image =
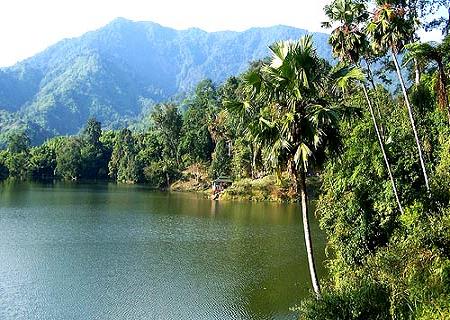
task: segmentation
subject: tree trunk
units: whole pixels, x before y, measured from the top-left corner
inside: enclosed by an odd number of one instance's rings
[[[316,273],[312,244],[310,232],[308,212],[308,200],[306,188],[306,175],[304,170],[302,166],[299,173],[299,185],[301,201],[303,226],[304,232],[304,236],[307,254],[310,275],[313,288],[315,295],[318,300],[321,296],[319,282]]]
[[[448,7],[448,17],[447,22],[445,26],[443,31],[443,35],[446,36],[450,33],[450,7]]]
[[[437,61],[436,59],[438,66],[438,81],[437,85],[438,103],[442,109],[446,109],[448,120],[449,126],[450,124],[450,107],[447,90],[447,78],[445,72],[445,68],[443,64],[442,59],[438,59]]]
[[[291,178],[291,186],[290,191],[293,196],[297,199],[298,199],[298,189],[299,185],[298,180],[298,174],[296,166],[294,159],[290,159],[289,161],[288,159],[288,173]]]
[[[391,52],[392,58],[396,68],[397,73],[400,83],[408,111],[409,116],[411,124],[414,134],[415,141],[418,149],[419,157],[420,162],[423,173],[424,178],[427,191],[430,191],[429,182],[424,160],[422,150],[415,123],[411,106],[404,82],[403,77],[401,73],[396,54],[392,49]]]
[[[385,150],[383,140],[378,128],[378,126],[374,113],[370,99],[366,88],[364,82],[362,85],[364,93],[369,109],[378,140],[383,156],[388,173],[391,183],[396,200],[400,213],[403,214],[403,209],[401,204],[396,186],[395,181],[392,174],[389,161]]]
[[[255,179],[256,177],[256,165],[257,151],[254,145],[252,144],[250,145],[251,149],[251,173],[252,179]]]
[[[415,58],[413,59],[414,63],[415,80],[416,87],[417,86],[421,83],[420,82],[421,74],[418,60]]]
[[[376,103],[375,107],[377,114],[378,117],[380,121],[381,122],[379,127],[380,129],[381,136],[383,141],[385,141],[385,136],[384,138],[385,130],[381,120],[383,120],[381,115],[380,106],[381,104],[379,100],[377,91],[373,76],[370,65],[370,63],[366,60],[368,75],[369,73],[369,79],[373,90],[376,94]]]
[[[170,189],[170,179],[169,174],[166,170],[166,177],[167,189]]]

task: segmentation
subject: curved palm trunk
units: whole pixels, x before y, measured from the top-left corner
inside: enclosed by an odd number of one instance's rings
[[[304,236],[307,254],[310,275],[313,288],[315,294],[318,299],[321,297],[319,282],[316,274],[316,270],[314,260],[313,251],[310,232],[308,212],[308,199],[306,189],[306,176],[305,172],[302,167],[299,173],[299,178],[298,185],[300,192],[302,212],[302,217],[304,232]]]
[[[382,123],[382,118],[380,108],[380,104],[381,104],[377,94],[376,96],[376,100],[375,109],[377,113],[377,115],[381,123],[380,122],[379,128],[381,136],[383,141],[385,141],[385,136],[384,138],[385,131],[384,127]],[[371,70],[371,66],[369,62],[367,61],[366,60],[368,75],[369,73],[369,78],[372,88],[375,93],[377,93],[376,84],[375,86],[375,84],[373,75]]]
[[[293,159],[289,159],[291,160],[288,160],[288,168],[287,166],[289,176],[292,178],[290,190],[291,194],[294,195],[296,200],[297,200],[298,196],[298,187],[299,189],[298,175],[297,168],[294,160]]]
[[[362,84],[363,89],[364,93],[369,109],[375,129],[378,140],[383,156],[388,173],[391,183],[396,200],[400,213],[403,214],[403,210],[399,197],[394,178],[393,177],[389,161],[385,150],[383,141],[382,137],[378,128],[378,126],[374,113],[373,109],[365,84]]]
[[[417,59],[415,58],[413,59],[414,63],[415,80],[415,84],[417,85],[421,84],[420,83],[421,74],[419,64]]]
[[[250,143],[251,153],[251,173],[252,179],[255,179],[257,174],[256,162],[257,156],[257,149],[253,143],[251,145]]]
[[[415,140],[418,150],[420,162],[423,173],[424,178],[427,191],[430,191],[428,175],[427,174],[424,160],[421,146],[414,120],[411,105],[407,93],[402,74],[401,73],[397,58],[395,53],[392,49],[391,52],[392,58],[396,68],[397,73],[402,89],[402,90],[407,107],[410,120],[414,135]]]

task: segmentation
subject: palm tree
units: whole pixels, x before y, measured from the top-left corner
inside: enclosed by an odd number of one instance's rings
[[[278,42],[271,46],[272,57],[270,63],[265,64],[259,69],[248,72],[244,77],[245,101],[241,103],[240,114],[250,120],[247,124],[247,131],[262,150],[262,154],[275,170],[288,169],[292,182],[292,191],[300,195],[305,242],[312,285],[316,296],[320,298],[320,287],[315,268],[309,223],[308,200],[306,189],[306,172],[310,166],[317,166],[324,162],[326,154],[337,152],[340,146],[340,136],[338,126],[338,122],[345,110],[340,103],[336,87],[332,85],[334,78],[329,65],[323,60],[318,57],[313,45],[311,36],[306,36],[295,42]]]
[[[435,88],[438,98],[438,104],[442,111],[447,112],[448,122],[450,126],[450,107],[447,90],[448,80],[445,71],[444,60],[445,48],[444,44],[437,44],[433,42],[425,43],[416,42],[411,44],[406,45],[407,52],[405,56],[405,64],[415,59],[421,64],[427,65],[434,61],[437,66],[437,76]]]
[[[390,50],[392,60],[395,66],[397,74],[401,87],[414,135],[415,140],[418,150],[418,154],[424,178],[427,191],[430,190],[428,177],[422,150],[415,123],[412,109],[405,84],[398,61],[397,55],[403,48],[405,44],[414,32],[414,26],[411,20],[405,19],[406,12],[405,8],[400,5],[395,5],[390,3],[385,0],[379,0],[376,2],[380,5],[376,9],[371,20],[367,26],[367,31],[372,39],[372,46],[375,52],[383,53]]]
[[[352,0],[335,0],[329,5],[325,6],[325,12],[331,22],[322,23],[326,27],[331,27],[332,23],[340,23],[332,32],[329,41],[333,50],[333,55],[343,61],[352,63],[359,66],[359,62],[361,58],[367,51],[368,42],[364,33],[360,30],[359,25],[368,18],[367,8],[364,3]],[[362,89],[371,115],[372,120],[388,173],[396,200],[400,213],[404,212],[401,204],[396,185],[388,158],[384,147],[384,143],[382,138],[365,82],[361,82]]]

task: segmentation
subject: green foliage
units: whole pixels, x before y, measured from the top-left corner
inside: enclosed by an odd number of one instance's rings
[[[448,83],[448,78],[445,69],[446,50],[449,50],[445,42],[440,44],[430,43],[424,43],[416,42],[406,46],[407,50],[405,55],[404,64],[414,61],[423,68],[431,64],[435,65],[437,68],[436,72],[433,72],[433,80],[434,84],[433,88],[437,97],[437,103],[441,110],[447,115],[449,125],[450,123],[450,111],[449,98],[447,89]],[[446,37],[450,39],[450,35]]]
[[[230,78],[217,89],[211,80],[200,81],[191,97],[185,99],[182,106],[170,103],[149,107],[166,93],[144,94],[132,82],[108,83],[98,100],[91,100],[98,79],[82,84],[72,76],[79,74],[90,80],[94,71],[115,66],[99,58],[78,57],[68,72],[70,80],[60,87],[49,84],[34,110],[52,110],[50,119],[36,117],[42,126],[54,125],[64,119],[84,119],[87,113],[80,113],[79,104],[90,105],[88,114],[107,113],[124,125],[127,121],[119,119],[118,114],[134,115],[137,110],[134,99],[138,96],[149,114],[149,129],[133,132],[129,129],[102,131],[100,122],[91,118],[78,136],[51,139],[39,147],[31,147],[29,136],[24,133],[10,135],[6,150],[0,151],[0,179],[53,178],[55,174],[62,179],[106,179],[128,183],[144,182],[164,190],[183,175],[188,184],[205,187],[211,179],[231,174],[237,181],[221,195],[223,199],[275,200],[280,201],[291,199],[298,177],[305,177],[304,173],[319,171],[322,184],[316,213],[328,238],[329,278],[323,285],[322,298],[304,300],[298,309],[301,319],[450,319],[450,131],[447,121],[448,96],[446,81],[450,59],[447,40],[438,45],[409,45],[410,55],[424,66],[421,82],[408,89],[432,189],[426,190],[407,111],[401,98],[375,83],[368,94],[375,107],[375,116],[381,131],[380,139],[389,159],[404,211],[398,210],[389,177],[370,115],[358,109],[367,103],[351,84],[365,79],[362,69],[339,64],[333,68],[315,52],[310,36],[297,41],[278,42],[271,46],[272,57],[252,64],[243,75]],[[361,27],[369,17],[365,1],[336,0],[325,10],[331,21],[341,23],[330,37],[335,56],[355,64],[364,56],[373,58],[367,47],[367,41],[372,41],[374,50],[383,55],[388,50],[401,51],[414,33],[414,14],[402,6],[413,6],[413,2],[389,1],[378,6],[366,29]],[[0,114],[0,120],[13,127],[14,122],[9,111]],[[113,100],[132,107],[123,113],[113,108]],[[72,86],[86,90],[87,96],[72,96]],[[72,124],[68,131],[78,131],[79,124]],[[198,172],[204,167],[209,169],[209,176]],[[134,66],[137,73],[147,62]],[[113,69],[118,80],[122,71]],[[162,71],[157,75],[163,78],[167,74]],[[53,132],[63,132],[62,126]]]
[[[180,173],[176,168],[176,163],[165,160],[160,161],[156,161],[151,163],[144,168],[144,176],[147,182],[152,186],[156,188],[164,189],[168,189],[173,182],[180,177]]]
[[[11,153],[6,159],[5,164],[7,168],[9,176],[10,177],[14,179],[23,180],[27,179],[28,177],[28,169],[30,164],[29,163],[28,156],[25,152],[22,152],[18,153]]]
[[[295,309],[300,313],[300,320],[314,320],[318,319],[325,320],[334,320],[338,319],[355,320],[376,320],[389,319],[389,301],[386,289],[379,285],[370,283],[365,283],[353,289],[342,290],[338,293],[329,294],[325,292],[320,300],[311,299],[304,301],[300,307]]]
[[[290,192],[292,182],[287,174],[283,174],[280,178],[275,175],[267,175],[261,178],[257,179],[246,178],[234,181],[232,185],[224,191],[225,192],[221,195],[221,199],[226,200],[237,200],[260,201],[268,201],[285,202],[294,201]]]
[[[76,180],[80,177],[81,173],[82,162],[81,149],[81,144],[79,139],[75,138],[69,138],[64,141],[58,150],[56,156],[56,169],[57,175],[67,180]]]
[[[186,164],[189,165],[198,162],[206,162],[211,160],[211,154],[214,148],[212,138],[208,126],[210,124],[212,115],[217,107],[217,98],[218,100],[216,89],[210,80],[204,80],[198,84],[193,97],[187,101],[187,109],[183,116],[183,123],[181,131],[180,149],[188,160]]]
[[[137,156],[136,143],[131,131],[127,129],[122,129],[119,133],[115,140],[115,143],[112,152],[111,159],[108,166],[109,168],[109,177],[119,182],[132,183],[140,182],[141,176],[141,164]]]
[[[163,146],[161,140],[161,136],[156,132],[151,130],[144,134],[137,134],[135,137],[137,141],[138,157],[143,166],[149,165],[152,162],[161,160],[163,155]]]
[[[210,78],[216,83],[220,83],[230,76],[239,74],[247,68],[249,61],[265,57],[268,53],[267,46],[278,40],[296,39],[305,34],[305,30],[284,26],[276,26],[268,28],[255,28],[242,32],[200,32],[196,29],[176,30],[149,22],[135,22],[124,19],[116,19],[104,27],[77,38],[64,40],[50,47],[46,50],[12,67],[4,68],[0,71],[0,124],[0,147],[3,141],[2,133],[10,132],[19,127],[24,130],[31,126],[38,135],[30,137],[35,145],[41,143],[47,138],[57,135],[77,134],[89,118],[93,116],[100,120],[107,129],[119,129],[139,120],[141,114],[148,112],[155,104],[187,94],[204,78]],[[316,41],[325,45],[328,36],[322,33],[314,33]],[[330,59],[330,49],[322,44],[320,55]]]
[[[107,166],[108,160],[105,156],[106,152],[100,138],[102,134],[101,123],[93,118],[89,119],[81,136],[82,138],[82,144],[81,153],[83,169],[82,170],[82,177],[87,179],[104,178],[107,176]]]
[[[231,165],[232,175],[235,179],[239,179],[251,177],[252,154],[247,142],[244,138],[240,137],[235,141],[232,149],[233,153],[231,161]]]
[[[100,147],[100,138],[102,133],[101,128],[101,123],[99,122],[94,118],[90,118],[86,124],[86,125],[82,133],[83,140],[89,145],[91,145],[98,148]]]
[[[224,139],[217,141],[214,151],[212,155],[212,160],[211,165],[209,171],[210,177],[214,179],[218,178],[220,176],[226,176],[230,175],[230,161],[229,150]]]
[[[332,154],[338,150],[340,145],[340,133],[338,129],[338,122],[345,112],[345,106],[339,101],[340,93],[336,86],[336,75],[327,62],[319,58],[313,45],[311,37],[306,36],[295,42],[278,42],[271,46],[272,58],[270,62],[246,73],[243,82],[243,102],[232,104],[229,108],[230,112],[244,118],[248,137],[261,151],[264,161],[274,170],[289,170],[294,182],[300,178],[299,172],[306,172],[309,166],[320,167],[327,154]],[[293,193],[297,193],[297,184],[293,183]]]
[[[399,218],[403,227],[391,239],[389,247],[384,248],[368,259],[367,265],[360,269],[361,274],[365,272],[367,278],[374,282],[382,283],[389,288],[390,314],[392,318],[407,318],[411,316],[418,319],[423,318],[423,314],[435,310],[444,319],[450,315],[448,304],[450,293],[449,279],[448,275],[450,262],[449,247],[450,241],[449,237],[450,225],[448,209],[431,212],[425,210],[421,204],[417,203],[405,210],[405,214]]]
[[[400,97],[391,95],[382,87],[373,85],[374,89],[369,94],[369,98],[376,102],[376,122],[380,123],[383,143],[397,184],[404,212],[397,210],[386,170],[373,134],[373,128],[368,114],[363,114],[363,118],[350,122],[341,122],[341,131],[347,132],[341,157],[328,162],[322,174],[322,193],[318,201],[316,214],[320,217],[320,224],[327,234],[330,277],[321,300],[312,299],[304,301],[298,309],[301,319],[443,319],[450,318],[450,298],[448,270],[450,261],[449,186],[449,128],[447,122],[448,113],[435,110],[438,105],[444,112],[449,105],[445,85],[447,76],[444,66],[444,45],[416,44],[407,46],[410,51],[406,56],[406,62],[414,60],[414,67],[434,63],[438,70],[424,69],[421,81],[410,88],[403,98],[408,107],[411,100],[420,142],[415,147],[407,112]],[[373,50],[380,54],[384,54],[391,49],[395,56],[413,36],[419,6],[427,7],[429,2],[377,1],[378,6],[365,30],[366,34],[360,32],[359,7],[365,16],[367,10],[357,1],[337,0],[324,9],[331,20],[342,24],[330,38],[336,56],[357,64],[360,53],[354,45],[365,47],[362,42],[366,36],[370,36]],[[427,171],[431,172],[431,191],[426,191],[423,171],[416,159],[415,148],[422,148]],[[361,97],[351,89],[346,99],[361,104]]]
[[[21,132],[19,133],[15,133],[10,136],[8,140],[7,146],[7,150],[11,153],[20,153],[24,152],[25,153],[29,152],[30,144],[30,140],[28,136],[27,136],[25,132]]]
[[[177,106],[173,104],[163,104],[155,107],[151,114],[151,117],[153,128],[160,137],[163,148],[163,157],[169,159],[174,160],[178,167],[181,163],[180,146],[181,131],[183,120]]]
[[[323,8],[325,13],[331,21],[322,24],[329,29],[336,20],[342,24],[334,29],[331,34],[329,41],[330,44],[333,49],[333,55],[344,61],[348,61],[352,63],[358,63],[360,59],[367,51],[368,42],[366,34],[360,30],[359,25],[369,17],[365,3],[361,1],[345,0],[335,0]]]
[[[4,162],[3,155],[0,154],[0,181],[3,180],[4,180],[9,176],[9,172],[7,167],[6,166]]]
[[[56,151],[47,145],[45,143],[44,145],[31,149],[30,166],[30,173],[32,178],[38,180],[42,179],[46,179],[54,176],[55,171],[56,167]]]
[[[395,225],[396,208],[391,190],[391,186],[388,181],[382,157],[379,151],[379,147],[373,132],[373,126],[369,117],[351,129],[347,126],[347,130],[351,130],[344,143],[344,151],[338,162],[328,164],[323,174],[322,194],[318,203],[317,211],[321,218],[321,226],[330,236],[329,245],[336,250],[336,255],[348,263],[360,264],[366,256],[380,246],[385,245]]]
[[[180,177],[180,173],[176,162],[173,158],[168,157],[168,153],[164,151],[165,147],[164,143],[165,139],[161,132],[151,130],[143,135],[139,135],[139,152],[137,156],[138,161],[141,163],[143,172],[143,180],[154,188],[167,189],[174,181]]]
[[[379,5],[376,9],[371,20],[367,26],[367,32],[372,39],[372,50],[380,54],[384,53],[390,49],[397,53],[401,51],[405,45],[415,32],[415,20],[410,19],[406,16],[407,10],[400,4],[385,2],[380,1]]]
[[[2,168],[2,176],[8,176],[13,179],[24,180],[28,178],[29,171],[30,165],[29,157],[30,147],[30,141],[28,137],[25,132],[22,132],[10,135],[8,139],[7,150],[3,153]]]
[[[410,92],[419,116],[418,129],[428,147],[424,147],[428,162],[433,166],[432,193],[427,197],[418,165],[415,159],[414,148],[406,111],[397,106],[402,101],[393,99],[384,91],[377,91],[379,101],[387,101],[380,104],[384,119],[385,139],[395,178],[399,182],[401,198],[405,211],[402,216],[398,212],[387,177],[372,130],[369,116],[365,113],[362,119],[348,123],[342,123],[342,130],[348,132],[344,140],[344,151],[337,161],[329,162],[322,175],[322,193],[319,199],[316,212],[319,216],[321,227],[326,231],[328,238],[329,265],[331,277],[322,301],[306,301],[300,307],[300,318],[305,319],[329,319],[334,312],[343,319],[410,319],[446,319],[449,315],[448,302],[450,297],[448,274],[450,259],[449,186],[448,175],[450,171],[449,150],[449,131],[445,121],[445,115],[435,111],[435,100],[425,88],[419,86]],[[367,288],[378,288],[371,298],[361,295]],[[372,312],[359,317],[366,308]]]

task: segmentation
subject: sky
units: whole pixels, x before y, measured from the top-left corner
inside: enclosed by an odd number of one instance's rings
[[[310,31],[326,31],[320,28],[320,23],[326,19],[323,13],[323,7],[329,0],[209,0],[86,0],[2,0],[0,7],[0,67],[12,65],[41,51],[62,39],[79,36],[88,31],[98,29],[117,17],[122,17],[137,21],[153,21],[162,25],[178,29],[197,27],[207,31],[231,30],[240,31],[253,27],[261,27],[282,24],[306,29]]]

